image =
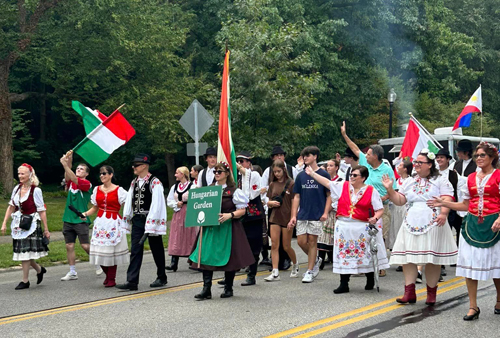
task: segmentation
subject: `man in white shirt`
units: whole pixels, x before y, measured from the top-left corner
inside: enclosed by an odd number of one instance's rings
[[[459,141],[456,149],[459,160],[455,165],[454,168],[459,175],[466,177],[472,173],[475,172],[477,167],[475,163],[472,159],[473,146],[471,141],[467,139]]]
[[[212,147],[208,147],[204,156],[207,163],[207,168],[203,169],[199,174],[196,187],[203,187],[208,186],[212,184],[214,179],[214,169],[217,162],[217,150]]]

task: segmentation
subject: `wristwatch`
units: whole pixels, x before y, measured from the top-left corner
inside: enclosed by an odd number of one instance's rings
[[[231,219],[235,218],[234,217],[234,212],[231,212]]]

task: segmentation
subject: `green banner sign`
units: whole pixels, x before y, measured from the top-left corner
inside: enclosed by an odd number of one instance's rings
[[[189,194],[187,204],[187,210],[186,214],[185,227],[204,226],[215,226],[220,225],[218,220],[221,209],[222,193],[222,186],[210,186],[208,187],[197,188],[189,190]]]

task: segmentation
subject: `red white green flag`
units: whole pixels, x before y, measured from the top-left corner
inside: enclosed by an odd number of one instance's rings
[[[430,136],[430,134],[420,123],[417,119],[412,116],[410,119],[404,140],[402,145],[400,154],[400,158],[405,159],[403,158],[408,157],[414,161],[422,149],[427,149],[435,155],[442,146]]]
[[[227,50],[225,58],[223,72],[221,98],[220,105],[219,126],[218,145],[217,160],[218,162],[223,161],[229,164],[232,173],[235,180],[237,180],[236,159],[231,133],[231,128],[230,97],[229,63],[230,52]]]

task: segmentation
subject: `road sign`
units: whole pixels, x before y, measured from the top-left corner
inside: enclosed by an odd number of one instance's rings
[[[199,141],[201,138],[208,130],[214,122],[213,118],[199,102],[195,99],[190,106],[186,111],[179,121],[180,124],[193,139],[195,142],[194,146],[195,152],[196,164],[199,164],[199,158],[200,154],[199,145]]]
[[[187,146],[187,156],[196,156],[195,143],[188,143]],[[199,146],[199,154],[205,154],[208,144],[203,142],[198,144]]]

